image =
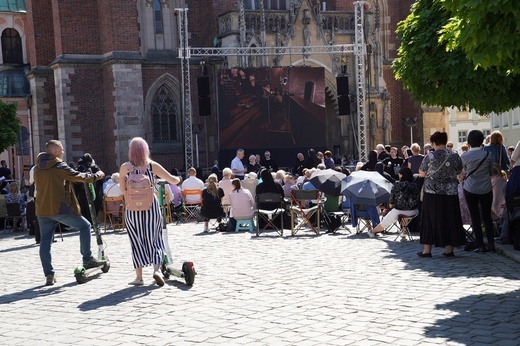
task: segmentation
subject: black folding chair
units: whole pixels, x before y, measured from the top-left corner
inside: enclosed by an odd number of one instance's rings
[[[256,208],[255,213],[257,220],[256,235],[259,236],[262,232],[268,228],[274,229],[280,236],[283,236],[283,217],[285,210],[285,205],[283,197],[281,194],[273,192],[267,192],[256,195]],[[264,209],[266,208],[259,208],[259,206],[267,204],[268,203],[274,206],[274,208]],[[265,222],[265,225],[260,229],[261,221]],[[280,220],[280,227],[276,225],[279,218]]]

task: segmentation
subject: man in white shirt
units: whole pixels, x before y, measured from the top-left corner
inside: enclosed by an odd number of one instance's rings
[[[243,159],[244,155],[244,150],[242,149],[238,149],[237,152],[236,157],[232,160],[231,165],[231,169],[235,177],[241,179],[239,180],[244,180],[244,176],[246,172],[246,169],[243,164],[241,160]]]
[[[195,168],[192,167],[187,170],[188,178],[182,183],[181,187],[183,191],[188,190],[200,190],[202,191],[205,187],[204,182],[196,177],[197,172]],[[188,204],[195,204],[201,202],[201,196],[193,195],[187,195],[185,202]]]

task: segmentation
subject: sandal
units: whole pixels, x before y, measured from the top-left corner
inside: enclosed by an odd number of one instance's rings
[[[142,286],[144,283],[142,279],[141,280],[135,279],[134,281],[127,283],[130,285],[138,286]]]

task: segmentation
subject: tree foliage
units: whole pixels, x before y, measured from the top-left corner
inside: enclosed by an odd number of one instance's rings
[[[469,107],[482,114],[493,112],[501,112],[515,107],[520,104],[520,79],[516,76],[503,71],[493,66],[487,68],[477,67],[467,58],[465,52],[461,49],[456,48],[448,49],[447,42],[440,39],[441,31],[453,16],[452,12],[443,7],[441,0],[418,0],[412,7],[410,15],[398,24],[397,37],[402,41],[398,51],[398,55],[393,64],[395,75],[419,102],[433,106],[455,106],[461,108]]]
[[[0,152],[4,151],[9,147],[17,143],[20,129],[21,122],[17,115],[17,105],[14,103],[6,103],[0,100]]]
[[[452,12],[452,16],[441,31],[441,40],[447,42],[447,48],[451,50],[462,49],[470,61],[476,66],[484,68],[496,67],[500,70],[515,74],[520,74],[520,26],[520,1],[516,0],[441,0],[443,7]]]

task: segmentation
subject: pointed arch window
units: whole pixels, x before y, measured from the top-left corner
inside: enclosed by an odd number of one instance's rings
[[[23,64],[22,41],[20,35],[17,30],[10,28],[6,28],[2,33],[1,40],[3,59],[3,64]]]
[[[172,89],[164,84],[159,87],[154,96],[152,102],[151,109],[153,140],[154,143],[169,143],[178,142],[180,139],[179,123],[177,113],[177,106],[174,99]]]
[[[155,29],[155,33],[158,34],[162,34],[164,33],[163,22],[163,17],[161,1],[159,0],[154,0],[154,9]]]

